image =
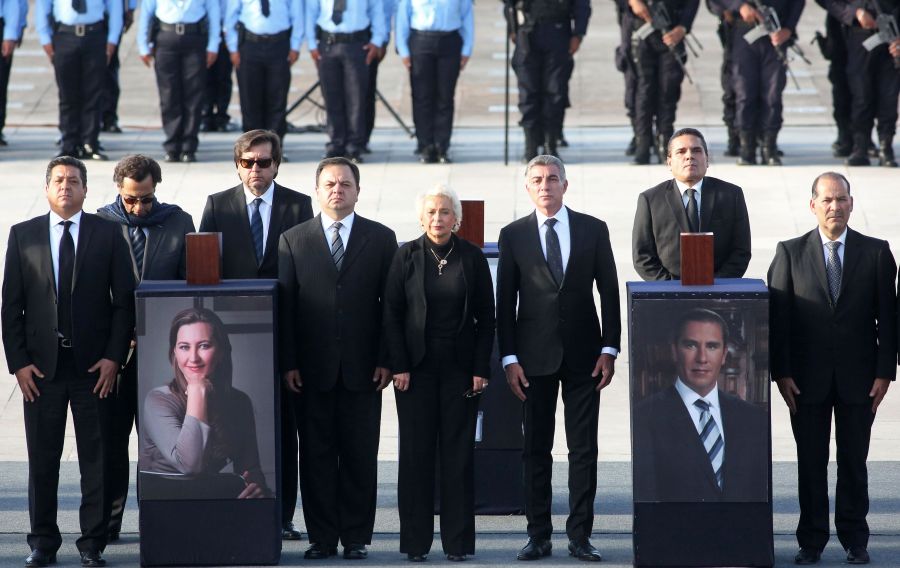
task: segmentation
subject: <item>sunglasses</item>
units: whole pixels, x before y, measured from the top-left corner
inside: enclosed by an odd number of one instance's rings
[[[155,195],[148,196],[141,197],[129,196],[123,196],[122,199],[124,203],[128,205],[133,206],[139,203],[143,205],[148,205],[152,204],[155,198]]]
[[[255,159],[248,159],[242,158],[237,161],[241,167],[245,169],[252,169],[254,165],[258,165],[262,169],[269,168],[273,163],[273,158]]]

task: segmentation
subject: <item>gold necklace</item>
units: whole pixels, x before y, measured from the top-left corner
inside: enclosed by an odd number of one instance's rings
[[[437,254],[433,248],[429,248],[429,249],[437,264],[438,272],[439,276],[442,276],[442,270],[449,262],[446,260],[453,251],[455,243],[451,243],[450,249],[444,257],[442,258]]]

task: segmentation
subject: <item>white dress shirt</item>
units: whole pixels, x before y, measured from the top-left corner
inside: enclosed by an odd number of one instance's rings
[[[49,215],[49,225],[50,247],[56,287],[57,291],[59,287],[59,255],[60,245],[64,230],[64,228],[60,223],[67,220],[73,223],[69,228],[69,232],[74,242],[76,257],[77,255],[78,239],[82,211],[78,212],[68,219],[64,219],[54,212],[50,210]]]
[[[841,270],[843,274],[844,259],[844,255],[846,247],[847,230],[846,227],[842,234],[835,240],[841,243],[840,248],[839,246],[837,252],[841,265]],[[822,243],[822,247],[826,269],[827,271],[827,260],[830,253],[826,244],[832,241],[822,231],[819,227],[819,233]]]
[[[351,213],[339,221],[333,219],[323,211],[321,215],[321,223],[329,249],[330,249],[334,233],[332,226],[335,222],[340,222],[342,226],[339,232],[346,254],[347,244],[349,240],[353,222],[355,218],[355,211]]]
[[[263,199],[259,206],[259,212],[261,217],[263,228],[263,251],[268,241],[268,235],[274,195],[274,182],[272,182],[269,187],[263,195],[259,196],[254,195],[244,184],[243,189],[245,197],[248,216],[252,224],[252,210],[251,203],[258,197]]]
[[[680,195],[683,204],[686,211],[689,201],[689,197],[686,191],[692,187],[696,190],[695,194],[698,210],[698,219],[701,218],[700,214],[702,210],[702,189],[703,179],[699,180],[695,185],[691,186],[675,179],[676,186]]]
[[[691,417],[699,436],[702,431],[702,427],[700,421],[702,410],[693,404],[694,402],[701,399],[705,401],[709,404],[710,413],[715,421],[724,442],[725,434],[722,419],[721,408],[718,395],[718,388],[714,388],[711,392],[704,397],[701,396],[685,384],[680,377],[676,380],[675,387]]]

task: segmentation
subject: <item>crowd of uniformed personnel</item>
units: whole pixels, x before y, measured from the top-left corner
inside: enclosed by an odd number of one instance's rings
[[[228,114],[233,72],[237,78],[243,130],[270,129],[283,138],[287,132],[286,109],[292,66],[298,59],[304,41],[317,69],[327,117],[326,157],[344,156],[359,164],[368,151],[375,113],[377,71],[394,30],[396,51],[410,75],[417,152],[422,163],[449,163],[456,83],[474,48],[473,0],[439,0],[429,3],[393,0],[143,0],[36,0],[34,22],[39,39],[54,67],[59,93],[60,154],[104,161],[99,132],[118,132],[118,43],[135,20],[140,58],[157,73],[166,162],[195,162],[199,132],[235,129]],[[838,136],[832,150],[850,166],[869,165],[872,156],[883,166],[896,167],[893,148],[900,83],[900,40],[897,36],[900,0],[816,0],[826,11],[825,34],[815,36],[828,65]],[[724,49],[721,70],[723,120],[729,132],[725,155],[736,157],[739,165],[782,165],[778,137],[783,121],[782,95],[790,74],[789,61],[804,58],[795,33],[806,0],[706,0],[705,5],[719,20],[718,35]],[[649,164],[653,155],[661,161],[674,128],[683,80],[693,81],[687,71],[688,54],[701,44],[690,35],[701,0],[614,0],[621,33],[615,64],[625,77],[625,105],[634,133],[626,152],[636,165]],[[591,16],[591,0],[504,0],[509,37],[516,47],[510,63],[517,77],[525,162],[541,152],[556,156],[564,145],[563,124],[569,101],[568,83]],[[0,0],[3,36],[0,64],[0,145],[12,55],[26,26],[27,0]]]

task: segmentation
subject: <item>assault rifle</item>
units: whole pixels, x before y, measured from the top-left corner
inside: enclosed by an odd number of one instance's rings
[[[868,52],[883,44],[889,45],[900,37],[900,32],[898,32],[898,24],[894,15],[883,12],[878,1],[874,0],[873,2],[876,12],[876,20],[877,32],[865,40],[862,44]],[[900,69],[900,57],[893,58],[895,68]]]
[[[752,44],[761,38],[777,32],[782,29],[777,13],[775,9],[762,3],[761,0],[752,0],[754,7],[760,15],[762,21],[745,34],[743,37],[748,44]],[[794,74],[791,69],[785,53],[779,46],[773,46],[776,54],[786,70],[797,90],[801,90],[799,84]],[[809,65],[811,65],[811,63],[796,43],[792,43],[789,47],[799,58]]]
[[[642,41],[646,40],[651,35],[657,31],[661,34],[667,33],[674,27],[667,8],[664,2],[658,1],[649,1],[648,6],[651,16],[651,20],[643,25],[634,32],[635,36]],[[667,46],[673,57],[680,67],[690,84],[694,84],[681,56],[673,46]],[[690,50],[693,57],[698,57],[698,52],[691,44],[689,39],[693,39],[699,49],[704,49],[699,41],[690,34],[686,34],[683,41],[686,47]]]

